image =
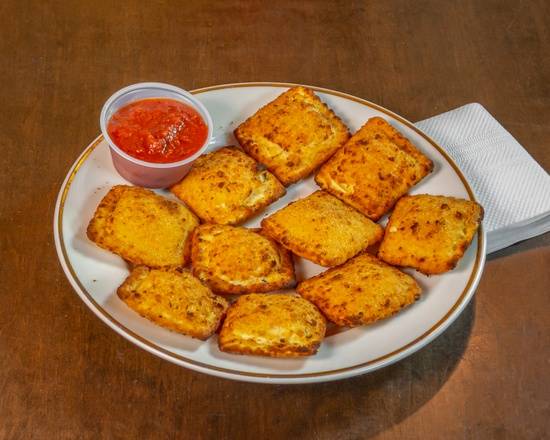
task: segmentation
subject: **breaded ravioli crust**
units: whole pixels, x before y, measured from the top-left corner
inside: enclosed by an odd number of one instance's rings
[[[326,329],[325,319],[314,305],[299,296],[288,294],[247,294],[239,297],[230,307],[220,332],[218,340],[220,350],[226,352],[276,357],[291,357],[306,356],[315,354],[324,337]]]
[[[433,162],[425,156],[406,138],[382,118],[373,117],[355,133],[342,149],[321,167],[315,178],[316,182],[324,189],[344,201],[375,221],[390,210],[399,198],[424,177],[433,170]]]
[[[372,244],[376,243],[382,238],[383,230],[381,226],[375,223],[354,209],[335,197],[323,191],[318,191],[305,198],[295,201],[263,220],[261,224],[263,231],[294,253],[323,266],[335,266],[343,263]]]
[[[329,107],[320,100],[311,89],[299,86],[290,89],[262,108],[233,131],[237,139],[245,151],[267,167],[283,184],[288,185],[308,175],[337,151],[349,138],[349,130]]]
[[[187,270],[165,269],[151,269],[144,266],[137,266],[132,271],[130,275],[118,289],[117,294],[130,308],[142,316],[165,328],[203,340],[211,336],[217,329],[228,305],[225,299],[214,294]]]
[[[256,231],[247,228],[222,225],[204,224],[195,230],[192,241],[192,252],[191,256],[194,275],[218,293],[239,294],[254,292],[266,292],[291,286],[294,282],[294,269],[291,254],[272,239],[267,237]]]
[[[138,187],[119,185],[112,188],[102,200],[87,228],[87,237],[101,247],[111,251],[128,261],[136,265],[145,265],[153,267],[184,266],[189,260],[191,239],[191,233],[199,223],[195,215],[182,204],[166,199],[149,190]]]
[[[170,188],[173,193],[182,200],[205,222],[224,224],[238,224],[249,218],[285,194],[285,188],[269,171],[263,170],[255,160],[236,147],[224,147],[214,152],[201,156],[195,161],[191,170],[182,181]]]
[[[412,267],[425,274],[438,274],[453,269],[461,258],[472,240],[478,228],[483,217],[483,209],[477,202],[450,197],[429,195],[404,196],[398,201],[386,227],[385,234],[378,253],[379,258],[393,265]]]
[[[305,298],[315,304],[329,320],[339,325],[352,327],[362,325],[369,324],[393,315],[420,297],[421,289],[412,277],[366,253],[362,253],[340,266],[327,270],[319,275],[301,282],[297,288],[297,292]]]

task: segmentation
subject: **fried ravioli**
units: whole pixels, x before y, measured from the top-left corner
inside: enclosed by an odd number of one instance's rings
[[[311,89],[299,86],[290,89],[259,110],[236,129],[234,134],[245,151],[268,168],[283,184],[288,185],[306,177],[331,156],[349,139],[349,130],[331,109],[318,98]]]
[[[131,274],[117,290],[118,296],[133,310],[142,316],[165,328],[202,340],[209,338],[217,329],[228,305],[225,299],[214,294],[187,270],[163,269],[151,269],[144,266],[138,266],[132,270]]]
[[[185,176],[183,180],[171,188],[172,193],[182,200],[205,222],[224,224],[238,224],[249,218],[265,207],[285,194],[285,188],[269,171],[261,169],[256,161],[236,147],[225,147],[213,152],[199,157],[195,162],[190,172]]]
[[[206,224],[196,228],[192,241],[192,252],[191,256],[194,275],[216,292],[230,294],[240,294],[254,292],[266,292],[291,286],[294,282],[294,269],[291,254],[277,243],[271,239],[254,230],[238,227],[219,225]]]
[[[483,208],[476,202],[457,198],[431,195],[404,196],[398,201],[386,227],[385,234],[378,253],[379,258],[393,265],[412,267],[425,274],[439,274],[453,269],[461,258],[472,240],[483,218]]]
[[[323,266],[333,266],[341,264],[369,246],[377,242],[382,238],[383,228],[335,197],[323,191],[318,191],[305,198],[294,202],[261,221],[263,231],[294,253]]]
[[[425,156],[406,138],[382,118],[373,117],[355,133],[342,149],[320,168],[315,180],[322,188],[344,201],[375,221],[390,210],[399,198],[424,177],[433,170],[433,162]]]
[[[87,237],[101,247],[115,253],[135,265],[146,265],[152,267],[184,266],[189,260],[190,253],[191,233],[199,223],[194,214],[181,204],[166,199],[149,190],[138,187],[120,185],[112,188],[100,203],[87,229]]]
[[[421,289],[412,277],[366,253],[362,253],[341,266],[329,269],[319,275],[304,281],[298,285],[297,292],[305,298],[315,304],[329,320],[341,326],[347,326],[351,327],[369,324],[393,315],[420,298]]]
[[[218,342],[220,350],[225,352],[276,357],[293,357],[306,356],[315,354],[324,337],[326,329],[326,323],[324,318],[314,305],[299,296],[287,294],[249,294],[239,297],[229,309],[219,335]]]

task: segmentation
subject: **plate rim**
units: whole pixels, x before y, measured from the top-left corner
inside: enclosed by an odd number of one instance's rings
[[[80,281],[69,260],[63,237],[63,215],[65,204],[72,182],[79,170],[93,151],[104,140],[101,134],[89,144],[72,165],[59,190],[54,212],[54,240],[59,261],[66,276],[74,290],[95,315],[124,338],[150,353],[176,364],[199,372],[229,379],[252,382],[289,384],[296,383],[325,382],[339,380],[374,371],[399,361],[426,346],[447,329],[463,311],[475,293],[484,269],[486,250],[486,234],[482,223],[477,231],[477,250],[473,270],[464,289],[452,307],[430,328],[412,341],[393,351],[377,358],[355,365],[332,370],[313,373],[294,373],[284,374],[248,372],[209,365],[171,352],[144,338],[123,325],[98,304]],[[190,93],[198,95],[209,91],[246,87],[287,87],[302,86],[310,88],[314,91],[344,98],[372,108],[390,116],[414,131],[434,147],[451,166],[462,182],[471,200],[477,201],[474,192],[461,170],[445,150],[410,121],[379,105],[350,94],[322,87],[284,82],[243,82],[214,85],[191,90]]]

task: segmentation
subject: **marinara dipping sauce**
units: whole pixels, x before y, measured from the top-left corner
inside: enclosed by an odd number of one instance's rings
[[[166,98],[148,98],[132,102],[118,109],[108,121],[107,130],[112,141],[122,150],[133,157],[147,162],[158,163],[168,163],[181,161],[195,154],[205,143],[208,133],[208,127],[198,112],[193,108],[177,100]]]

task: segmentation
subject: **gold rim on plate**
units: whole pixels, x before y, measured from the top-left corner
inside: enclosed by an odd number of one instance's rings
[[[439,321],[421,335],[398,349],[372,360],[348,367],[314,373],[292,374],[271,374],[247,372],[214,366],[193,360],[169,351],[146,339],[124,326],[111,315],[99,304],[95,300],[82,284],[72,266],[67,253],[63,236],[63,215],[65,202],[71,185],[79,170],[93,151],[104,140],[101,134],[90,144],[74,165],[60,192],[56,221],[59,244],[65,265],[75,283],[86,298],[94,307],[94,311],[102,314],[103,318],[118,328],[120,333],[133,339],[153,353],[162,354],[165,359],[170,360],[178,364],[183,363],[192,367],[198,367],[199,371],[207,370],[230,375],[255,378],[290,379],[321,377],[335,375],[361,369],[381,362],[399,354],[411,348],[420,342],[431,337],[446,323],[449,318],[464,302],[474,283],[479,280],[481,260],[484,255],[485,241],[485,236],[482,223],[477,234],[477,252],[473,270],[463,291],[455,303]],[[317,92],[340,97],[356,102],[384,113],[400,122],[420,135],[434,147],[446,160],[451,166],[462,182],[471,200],[476,200],[473,192],[464,175],[450,156],[438,145],[431,139],[407,120],[380,106],[358,97],[329,89],[313,86],[306,86]],[[196,94],[217,90],[244,87],[292,87],[300,84],[290,83],[263,82],[253,82],[249,83],[238,83],[218,85],[196,89],[190,92]]]

